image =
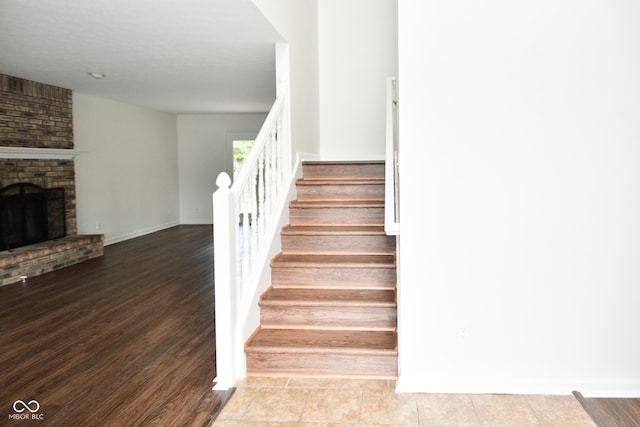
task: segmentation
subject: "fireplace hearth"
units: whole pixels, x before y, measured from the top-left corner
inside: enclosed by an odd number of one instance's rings
[[[29,183],[15,183],[0,189],[0,251],[13,249],[32,244],[65,237],[66,231],[64,188],[43,188],[37,185]]]

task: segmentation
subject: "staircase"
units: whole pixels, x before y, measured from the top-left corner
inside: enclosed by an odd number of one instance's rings
[[[247,375],[377,378],[393,378],[397,377],[396,291],[395,238],[384,233],[384,162],[304,162],[303,177],[296,182],[298,199],[290,202],[290,223],[281,230],[282,250],[272,261],[272,286],[260,297],[261,325],[245,345]]]

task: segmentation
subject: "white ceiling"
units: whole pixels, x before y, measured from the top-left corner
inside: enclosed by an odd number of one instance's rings
[[[274,45],[282,39],[250,0],[0,0],[0,73],[67,88],[79,92],[175,113],[263,112],[268,111],[275,97],[275,72]],[[99,81],[88,76],[88,72],[104,73],[107,77]]]

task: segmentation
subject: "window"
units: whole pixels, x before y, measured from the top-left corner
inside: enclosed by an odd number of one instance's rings
[[[255,140],[232,140],[233,152],[233,177],[235,181],[238,173],[255,142]]]

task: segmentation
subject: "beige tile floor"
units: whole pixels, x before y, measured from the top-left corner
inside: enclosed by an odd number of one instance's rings
[[[233,396],[218,416],[213,425],[217,427],[356,427],[382,426],[397,427],[428,426],[437,427],[504,427],[522,426],[565,427],[597,427],[574,396],[447,394],[424,394],[394,393],[395,381],[285,378],[248,378],[239,384]]]

